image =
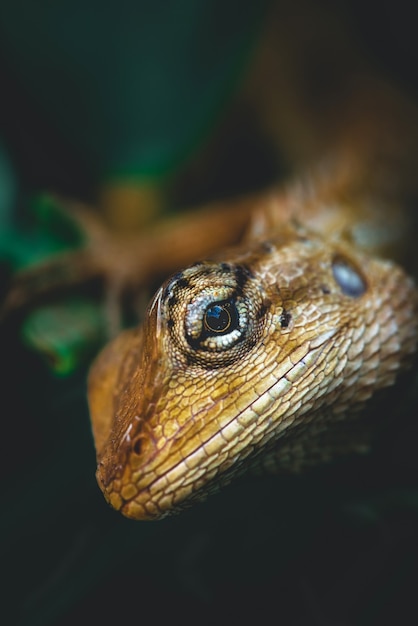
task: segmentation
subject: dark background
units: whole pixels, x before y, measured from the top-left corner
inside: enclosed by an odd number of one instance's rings
[[[371,456],[341,462],[300,477],[255,479],[245,478],[185,514],[154,523],[135,523],[108,509],[94,479],[95,461],[85,397],[86,365],[64,379],[54,376],[36,354],[21,345],[18,321],[11,320],[2,331],[1,492],[1,561],[3,573],[0,621],[5,624],[66,626],[84,620],[103,625],[124,623],[219,624],[277,623],[287,626],[303,624],[332,626],[418,624],[416,593],[418,578],[418,515],[416,391],[402,396],[394,425],[381,435]],[[87,199],[93,199],[101,165],[64,135],[17,69],[6,41],[0,42],[0,135],[10,156],[19,186],[17,215],[30,194],[45,189]],[[414,98],[418,97],[418,50],[413,7],[406,1],[371,6],[357,1],[333,4],[347,15],[347,26],[375,66]],[[261,146],[258,161],[245,150],[245,132],[233,133],[218,161],[219,172],[208,173],[210,183],[202,192],[202,198],[259,186],[274,168],[261,171],[253,164],[267,161]],[[8,29],[7,14],[2,10],[1,30]],[[222,10],[217,6],[214,23],[222,21]],[[237,30],[249,28],[245,20]]]

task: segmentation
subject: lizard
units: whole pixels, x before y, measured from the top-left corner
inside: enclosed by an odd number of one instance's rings
[[[411,278],[393,261],[376,257],[362,247],[363,231],[372,228],[377,215],[362,206],[363,222],[353,221],[353,208],[317,188],[312,194],[291,188],[283,198],[277,192],[263,195],[253,207],[253,222],[241,245],[224,250],[173,275],[160,287],[151,301],[142,326],[122,332],[98,357],[89,375],[89,401],[98,460],[97,480],[109,504],[135,520],[161,518],[218,488],[249,468],[263,467],[275,471],[301,468],[343,454],[367,449],[373,428],[372,407],[387,388],[410,366],[417,344],[417,291]],[[382,240],[395,234],[396,215],[380,208],[376,227],[383,224]]]
[[[346,454],[366,451],[395,383],[412,365],[417,343],[417,290],[407,272],[416,270],[410,257],[414,236],[413,214],[407,208],[416,195],[417,114],[414,106],[374,77],[341,78],[345,88],[320,115],[303,127],[310,99],[289,100],[274,66],[270,72],[279,78],[267,88],[257,82],[261,72],[254,72],[260,117],[267,125],[267,134],[278,135],[301,173],[291,183],[239,199],[211,204],[192,213],[166,219],[134,236],[117,238],[74,202],[69,207],[90,237],[85,247],[18,276],[3,306],[6,313],[61,284],[77,284],[96,275],[104,276],[110,294],[120,295],[123,288],[140,289],[154,277],[176,271],[156,292],[139,327],[123,331],[99,354],[89,373],[88,396],[98,464],[97,479],[109,503],[128,517],[141,520],[162,518],[204,497],[247,470],[293,471]],[[313,32],[308,21],[304,33],[298,16],[299,39]],[[281,42],[296,29],[283,27]],[[293,137],[288,128],[299,129]]]
[[[97,457],[97,479],[107,501],[125,516],[140,520],[160,519],[207,496],[246,471],[297,471],[344,454],[365,452],[393,396],[393,384],[411,367],[417,347],[417,289],[407,270],[414,232],[408,205],[417,193],[414,167],[417,143],[416,109],[380,80],[356,77],[339,102],[340,122],[324,119],[315,132],[322,139],[306,150],[310,167],[284,187],[276,187],[243,199],[215,204],[189,217],[190,251],[174,222],[159,242],[152,241],[156,266],[174,250],[176,272],[154,293],[141,326],[121,332],[99,355],[90,370],[88,393]],[[266,110],[266,101],[279,106],[283,91],[272,85],[269,98],[261,98],[262,118],[275,122],[275,111]]]

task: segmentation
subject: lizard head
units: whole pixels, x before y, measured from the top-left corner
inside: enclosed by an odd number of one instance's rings
[[[98,481],[108,501],[125,515],[137,519],[156,519],[201,498],[252,465],[265,463],[277,469],[297,469],[308,463],[328,459],[335,454],[360,449],[362,440],[347,437],[347,422],[360,420],[369,401],[379,390],[391,386],[399,373],[407,365],[416,346],[416,293],[412,282],[396,265],[360,254],[345,243],[326,244],[319,236],[295,229],[292,235],[274,237],[268,242],[254,244],[253,248],[232,250],[225,258],[198,263],[171,277],[158,291],[150,304],[142,327],[125,333],[100,354],[90,374],[89,400],[98,459]]]

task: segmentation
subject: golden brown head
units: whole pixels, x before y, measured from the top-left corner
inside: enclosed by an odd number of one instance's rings
[[[326,244],[320,237],[296,228],[291,237],[276,236],[266,243],[255,243],[252,249],[231,251],[225,262],[210,261],[196,264],[170,278],[153,297],[142,328],[126,332],[101,353],[90,374],[89,399],[98,459],[98,480],[107,500],[129,518],[142,519],[159,518],[214,490],[248,467],[266,460],[277,468],[301,467],[311,456],[323,461],[337,453],[361,448],[361,441],[337,438],[346,423],[364,413],[364,406],[377,391],[391,385],[401,369],[407,365],[416,346],[416,293],[411,280],[393,263],[371,259],[342,244]]]

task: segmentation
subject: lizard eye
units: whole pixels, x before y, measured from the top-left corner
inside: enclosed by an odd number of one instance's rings
[[[343,256],[338,256],[333,260],[332,267],[333,275],[336,282],[340,288],[343,294],[355,298],[362,296],[366,291],[367,287],[366,282],[360,272],[349,260],[342,257]]]
[[[188,366],[195,364],[209,368],[222,367],[237,360],[251,349],[259,339],[264,326],[265,315],[267,310],[263,293],[257,280],[244,266],[203,262],[190,267],[168,281],[162,296],[161,313],[167,324],[169,340],[167,346],[180,362],[186,357]]]
[[[213,299],[213,293],[204,291],[196,297],[189,303],[186,316],[185,329],[188,343],[195,349],[214,351],[225,351],[240,341],[247,335],[249,320],[248,305],[244,297],[231,293],[231,297],[217,300]],[[219,296],[221,291],[229,292],[229,288],[221,287],[216,290]]]
[[[217,303],[211,303],[207,308],[204,315],[204,329],[208,335],[213,335],[213,336],[225,334],[234,330],[238,327],[238,313],[235,304],[230,301]]]

